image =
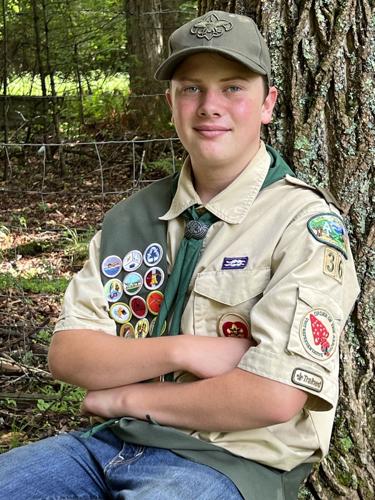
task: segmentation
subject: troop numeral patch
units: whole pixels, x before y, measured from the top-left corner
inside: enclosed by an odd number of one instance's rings
[[[343,277],[343,259],[340,253],[332,248],[325,248],[323,268],[323,272],[336,280],[340,283],[342,283]]]

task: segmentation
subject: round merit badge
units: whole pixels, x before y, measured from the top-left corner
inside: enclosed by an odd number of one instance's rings
[[[218,325],[219,333],[227,337],[249,338],[249,331],[250,333],[249,322],[242,315],[235,313],[227,313],[220,317]]]
[[[157,290],[149,293],[146,300],[148,309],[149,310],[151,314],[158,315],[160,310],[161,305],[163,301],[164,297],[163,293]]]
[[[333,317],[329,312],[323,309],[318,308],[310,311],[306,314],[302,320],[300,328],[300,339],[303,346],[307,353],[315,359],[324,361],[332,357],[337,347],[338,337],[336,333],[336,329]]]
[[[104,293],[106,298],[108,302],[114,302],[118,301],[121,297],[123,292],[123,287],[122,282],[118,279],[115,278],[110,280],[105,284],[104,289]]]
[[[101,268],[104,275],[110,278],[117,276],[120,272],[122,268],[122,259],[119,257],[115,255],[111,255],[107,257],[102,261],[102,263]]]
[[[133,272],[127,275],[126,275],[123,281],[124,292],[128,295],[136,295],[141,289],[143,285],[143,279],[142,277],[139,273]]]
[[[134,328],[132,324],[128,322],[125,322],[120,328],[119,335],[125,338],[135,338],[135,333]]]
[[[147,335],[149,331],[149,321],[145,318],[143,318],[138,321],[135,326],[135,334],[136,338],[145,338]]]
[[[122,324],[127,322],[131,320],[132,314],[130,308],[127,304],[120,302],[113,304],[110,308],[109,313],[112,318],[113,319],[118,323]]]
[[[151,267],[146,273],[144,277],[144,284],[147,289],[152,290],[158,289],[162,284],[164,280],[164,272],[161,268],[157,267]]]
[[[153,332],[157,318],[156,317],[151,321],[150,326],[150,336],[154,335],[153,334]],[[167,324],[165,320],[164,322],[161,329],[160,335],[163,335],[165,333]]]
[[[150,267],[153,266],[157,265],[161,260],[163,255],[163,250],[161,245],[157,243],[153,243],[148,246],[144,252],[143,256],[145,264]]]
[[[132,312],[135,317],[139,319],[140,319],[144,318],[147,314],[147,307],[146,302],[142,297],[138,296],[133,296],[130,300],[129,304]]]
[[[123,260],[123,266],[124,270],[129,272],[134,271],[140,267],[143,261],[143,257],[142,253],[138,250],[132,250],[126,254]]]

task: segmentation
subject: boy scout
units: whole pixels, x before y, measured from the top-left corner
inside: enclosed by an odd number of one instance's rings
[[[113,208],[104,219],[103,229],[91,242],[89,260],[69,285],[50,351],[50,368],[55,377],[88,389],[82,410],[109,420],[86,433],[65,434],[14,451],[2,457],[0,498],[36,498],[219,499],[296,498],[298,485],[314,463],[327,453],[338,394],[338,338],[359,291],[346,231],[338,209],[313,188],[296,179],[280,155],[260,140],[260,128],[271,120],[278,92],[272,84],[268,49],[252,19],[215,10],[180,27],[170,38],[170,55],[157,70],[155,78],[171,81],[166,94],[178,135],[189,155],[179,176],[163,179]],[[27,481],[17,480],[16,467]]]

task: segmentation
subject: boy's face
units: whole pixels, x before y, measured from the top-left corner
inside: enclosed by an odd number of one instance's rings
[[[259,150],[261,125],[270,122],[277,95],[276,89],[272,86],[265,98],[263,78],[252,72],[240,63],[212,53],[203,52],[188,57],[180,64],[174,73],[170,88],[167,92],[167,99],[172,111],[172,116],[179,138],[190,155],[193,167],[229,168],[234,171],[243,169]]]

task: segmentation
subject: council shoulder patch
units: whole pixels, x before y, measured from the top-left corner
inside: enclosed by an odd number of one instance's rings
[[[338,343],[338,337],[334,320],[332,314],[328,311],[322,308],[314,308],[307,313],[302,319],[300,329],[300,339],[303,346],[307,353],[313,358],[317,360],[324,361],[332,357],[336,350]]]
[[[310,218],[307,223],[308,230],[316,240],[340,251],[347,260],[348,240],[347,233],[342,220],[339,216],[333,213],[321,213]]]

